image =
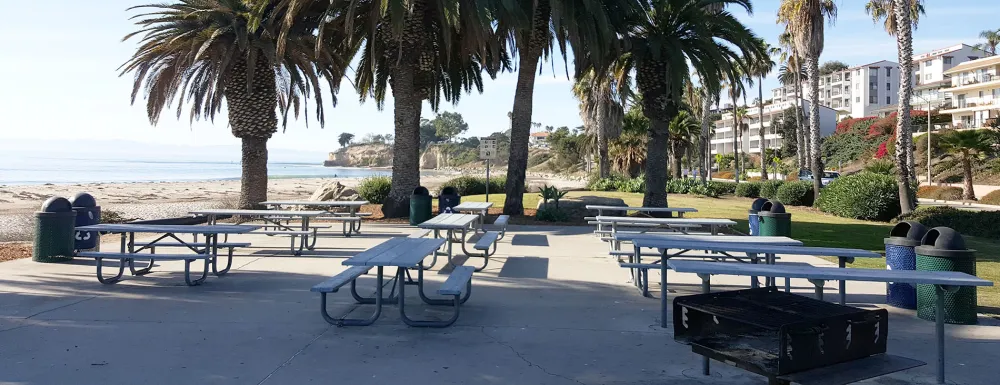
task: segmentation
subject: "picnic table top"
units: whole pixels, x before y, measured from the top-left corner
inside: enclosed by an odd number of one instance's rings
[[[426,229],[460,229],[464,227],[469,227],[473,222],[478,221],[479,217],[478,215],[466,214],[440,214],[418,225],[418,227]]]
[[[263,205],[276,206],[305,206],[328,207],[359,207],[367,204],[370,202],[363,200],[358,201],[268,201],[262,202]]]
[[[76,231],[98,231],[118,233],[162,233],[185,234],[244,234],[258,229],[262,226],[250,225],[167,225],[133,224],[124,223],[122,224],[99,224],[76,227]]]
[[[689,212],[698,212],[698,210],[694,208],[664,207],[637,207],[621,206],[599,205],[586,205],[585,208],[589,210],[608,210],[629,211],[652,212],[680,212],[684,213]]]
[[[419,238],[397,237],[388,240],[344,261],[342,265],[355,266],[380,266],[415,267],[426,257],[433,253],[444,244],[446,240],[442,238]]]
[[[492,202],[464,202],[452,208],[456,210],[478,211],[483,210],[491,208],[495,204]]]
[[[599,222],[621,222],[638,223],[661,224],[665,225],[676,224],[718,225],[735,225],[736,222],[728,219],[716,218],[656,218],[634,217],[610,216],[597,216],[595,219]]]
[[[285,210],[252,210],[230,209],[206,209],[191,211],[188,213],[195,215],[225,215],[248,216],[290,216],[311,217],[315,217],[328,214],[324,211],[307,211]]]
[[[904,270],[866,269],[847,269],[790,265],[743,264],[680,260],[671,259],[667,263],[674,271],[679,272],[749,276],[783,277],[825,280],[841,280],[908,283],[913,284],[928,284],[966,286],[993,286],[993,282],[960,272]]]
[[[880,254],[865,250],[855,249],[818,247],[790,246],[756,243],[714,242],[710,240],[700,241],[674,241],[655,238],[637,238],[632,241],[636,247],[647,248],[684,249],[724,252],[740,252],[764,254],[800,255],[813,256],[842,257],[871,258],[881,258]]]
[[[788,237],[780,236],[749,236],[727,235],[698,235],[676,234],[659,234],[653,233],[633,234],[619,233],[614,236],[615,240],[624,241],[632,241],[641,238],[657,239],[671,242],[696,241],[730,243],[761,244],[791,246],[802,246],[802,242]]]

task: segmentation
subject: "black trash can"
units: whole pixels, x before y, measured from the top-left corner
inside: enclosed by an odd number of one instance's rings
[[[915,247],[916,259],[916,269],[923,271],[956,271],[976,276],[976,269],[975,250],[967,250],[963,237],[953,229],[946,227],[936,227],[927,231],[919,246]],[[963,286],[954,291],[944,291],[944,323],[961,324],[969,325],[977,323],[977,287]],[[934,285],[924,284],[917,284],[917,316],[926,320],[936,320],[936,295]]]
[[[454,187],[444,187],[438,197],[438,214],[447,213],[451,213],[453,212],[452,208],[460,204],[461,198]]]
[[[35,231],[32,261],[47,263],[72,261],[74,253],[74,230],[76,215],[69,200],[61,197],[51,197],[43,203],[41,210],[35,213]]]
[[[758,213],[759,221],[759,236],[780,236],[791,237],[791,214],[787,213],[782,203],[772,200],[770,200],[762,205]]]
[[[432,217],[432,204],[431,197],[427,188],[420,186],[415,188],[410,198],[410,210],[409,221],[410,225],[418,225],[426,221]]]
[[[100,223],[100,206],[97,205],[94,197],[88,193],[78,193],[70,200],[73,209],[76,213],[75,227],[92,225]],[[99,240],[99,232],[75,231],[74,240],[74,249],[79,250],[92,249],[98,246]]]
[[[916,270],[915,246],[920,246],[922,239],[927,231],[926,227],[919,223],[910,221],[905,221],[897,223],[890,232],[890,236],[884,239],[887,270]],[[899,308],[912,309],[917,309],[916,288],[912,284],[904,283],[895,283],[889,282],[886,289],[887,294],[886,303]]]
[[[749,232],[751,236],[759,235],[759,218],[758,213],[765,202],[769,201],[765,198],[756,198],[748,211]]]

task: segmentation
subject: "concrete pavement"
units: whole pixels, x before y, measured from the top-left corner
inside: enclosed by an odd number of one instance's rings
[[[473,294],[455,325],[445,329],[408,328],[401,323],[396,306],[386,306],[375,326],[338,328],[328,324],[319,316],[319,297],[308,288],[343,269],[340,261],[391,237],[410,234],[412,227],[365,224],[362,235],[350,238],[335,236],[319,239],[317,251],[301,257],[290,256],[285,238],[258,236],[235,237],[255,244],[237,259],[230,274],[196,287],[184,286],[182,262],[164,262],[146,277],[129,277],[109,287],[96,282],[92,260],[77,260],[69,264],[38,264],[25,259],[0,264],[0,384],[290,384],[323,383],[376,384],[399,382],[414,384],[764,384],[764,378],[715,362],[710,378],[700,375],[700,358],[673,340],[671,330],[659,328],[659,299],[642,298],[627,281],[628,273],[606,256],[607,248],[584,227],[512,227],[488,269],[473,278]],[[961,384],[995,384],[995,364],[1000,358],[998,322],[983,318],[978,326],[948,326],[948,379]],[[917,319],[910,311],[891,310],[889,352],[934,363],[933,323]],[[884,302],[884,284],[848,283],[848,300],[865,305]],[[934,377],[932,365],[868,381],[872,384],[930,383]],[[354,316],[366,316],[372,307],[354,304],[347,290],[331,295],[330,313],[352,312]],[[699,281],[695,275],[671,273],[668,288],[672,296],[699,292]],[[746,277],[714,277],[713,290],[747,288]],[[430,309],[411,299],[406,306],[413,316],[446,317],[447,309]],[[374,277],[365,275],[360,281],[363,292],[374,292]],[[443,282],[440,260],[427,279]],[[793,280],[796,290],[809,296],[813,286]],[[785,261],[825,264],[821,259],[786,257]],[[836,283],[827,285],[827,299],[837,298]],[[108,239],[105,248],[116,249],[117,241]]]

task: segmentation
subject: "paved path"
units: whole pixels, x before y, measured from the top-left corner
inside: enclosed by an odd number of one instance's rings
[[[412,233],[409,227],[372,224],[360,236],[320,238],[316,250],[296,258],[289,254],[285,238],[258,236],[232,237],[253,242],[256,248],[244,250],[226,277],[211,277],[202,286],[191,288],[178,281],[183,264],[165,261],[153,274],[106,287],[94,281],[92,261],[81,260],[68,264],[41,264],[25,260],[0,263],[4,275],[0,280],[0,383],[33,384],[296,384],[321,383],[380,384],[399,382],[414,384],[764,384],[763,378],[723,365],[714,365],[709,379],[700,375],[700,358],[672,340],[672,332],[659,328],[658,300],[640,297],[626,280],[628,274],[604,255],[608,248],[592,236],[590,227],[511,227],[494,264],[474,277],[473,294],[454,327],[431,330],[404,327],[391,306],[372,327],[339,328],[328,325],[318,314],[318,296],[308,288],[344,268],[340,261],[389,237]],[[979,326],[948,326],[948,378],[961,384],[994,384],[1000,329],[992,319]],[[891,310],[889,352],[931,362],[934,358],[933,325],[906,312]],[[881,302],[885,286],[851,282],[848,287],[850,302]],[[926,367],[899,373],[867,384],[898,384],[930,381],[934,369]],[[671,290],[683,295],[700,291],[697,276],[673,273],[670,277]],[[346,291],[331,296],[331,312],[357,310],[358,317],[370,308],[355,305]],[[715,277],[713,289],[745,288],[747,279]],[[433,309],[413,316],[446,317],[448,309]],[[373,293],[373,278],[364,277],[361,289]],[[813,291],[809,283],[792,281],[803,294]],[[818,259],[790,257],[784,260],[826,263]],[[427,279],[443,282],[444,276],[434,270]],[[835,285],[829,285],[828,298],[837,298]],[[417,300],[411,311],[421,313]]]

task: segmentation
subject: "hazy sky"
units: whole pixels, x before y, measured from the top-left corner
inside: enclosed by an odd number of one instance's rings
[[[6,16],[0,25],[0,116],[3,126],[0,130],[0,151],[6,144],[46,140],[108,139],[177,145],[237,145],[238,141],[230,135],[225,115],[218,116],[215,123],[178,121],[168,111],[157,126],[151,126],[146,118],[144,104],[130,106],[131,76],[119,77],[115,69],[131,55],[135,47],[134,41],[120,42],[121,37],[133,30],[126,8],[146,1],[105,0],[91,1],[26,1],[0,0],[0,13]],[[270,141],[271,148],[307,151],[327,151],[337,148],[336,137],[345,130],[360,137],[367,133],[392,133],[391,99],[386,101],[386,111],[378,111],[373,103],[360,104],[356,93],[345,80],[336,108],[327,108],[327,126],[322,129],[312,121],[307,129],[303,121],[291,122],[285,133],[279,133]],[[959,43],[975,44],[980,30],[1000,27],[995,15],[1000,14],[1000,3],[990,0],[927,0],[927,12],[914,36],[914,52],[918,53]],[[854,65],[885,59],[896,61],[896,42],[865,14],[863,0],[840,0],[840,17],[834,26],[828,27],[823,60],[839,60]],[[509,123],[506,114],[511,108],[516,79],[515,74],[503,74],[495,80],[486,80],[484,94],[465,95],[458,106],[446,105],[441,109],[461,112],[470,126],[469,135],[485,135],[506,129]],[[570,91],[571,84],[558,57],[553,77],[551,64],[546,63],[535,88],[533,121],[554,126],[576,126],[580,124],[576,102]],[[778,0],[756,0],[753,16],[737,12],[756,33],[774,44],[780,29],[774,22]],[[765,82],[765,98],[777,83],[773,76]],[[434,116],[425,102],[424,117]]]

